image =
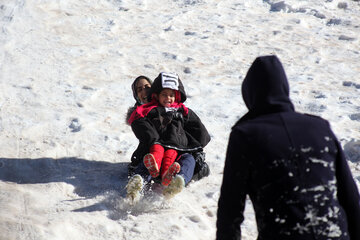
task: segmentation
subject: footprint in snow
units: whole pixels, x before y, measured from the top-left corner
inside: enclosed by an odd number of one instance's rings
[[[70,124],[69,127],[71,130],[71,132],[78,132],[80,131],[82,127],[77,118],[73,118],[75,119],[72,119]]]
[[[199,216],[193,215],[194,216],[190,216],[189,218],[192,222],[197,223],[201,222],[201,220]]]
[[[354,121],[360,121],[360,113],[357,113],[349,115],[349,118]]]

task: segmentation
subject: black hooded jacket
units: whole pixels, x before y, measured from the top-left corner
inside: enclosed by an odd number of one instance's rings
[[[206,145],[210,139],[210,137],[206,131],[198,131],[204,135],[202,136],[198,135],[193,137],[189,135],[189,138],[199,138],[203,139],[201,143],[193,144],[195,150],[191,152],[196,162],[195,166],[194,173],[192,180],[199,180],[209,175],[210,173],[210,169],[208,165],[205,161],[205,153],[202,148],[200,144]],[[126,115],[126,121],[127,125],[132,113],[136,108],[136,107],[141,105],[140,101],[137,96],[136,91],[136,84],[139,79],[143,78],[147,79],[152,86],[150,93],[147,100],[151,101],[151,95],[153,92],[158,93],[161,88],[161,85],[159,85],[159,81],[154,81],[153,85],[151,80],[144,76],[140,76],[133,81],[132,87],[133,95],[136,101],[135,105],[129,108]],[[138,165],[142,160],[144,155],[148,153],[149,149],[151,143],[144,141],[140,141],[138,146],[132,155],[131,162],[128,167],[129,171],[128,174],[131,176]],[[186,93],[180,80],[179,85],[180,90],[181,88],[181,97],[183,103],[186,99]],[[139,124],[143,126],[138,128],[138,134],[142,135],[143,134],[148,135],[148,132],[143,132],[139,129],[144,127],[141,120]],[[192,115],[191,119],[196,120],[197,116],[190,110]],[[202,124],[199,118],[201,124],[197,123],[200,129]],[[190,118],[190,116],[187,117]]]
[[[185,152],[194,152],[200,150],[207,145],[210,140],[210,135],[200,119],[191,109],[187,108],[187,114],[184,106],[176,109],[167,109],[159,105],[158,107],[154,108],[144,117],[134,120],[131,124],[132,130],[140,141],[150,148],[151,145],[155,144],[159,144],[165,147]],[[177,88],[180,95],[180,102],[183,103],[186,99],[186,94],[182,82],[176,75],[161,73],[154,81],[153,85],[151,87],[148,99],[151,101],[151,97],[153,93],[159,94],[167,82],[174,81],[171,85]]]
[[[277,57],[273,56],[258,57],[249,70],[242,86],[243,98],[249,110],[234,126],[230,135],[226,157],[222,187],[218,204],[217,223],[217,239],[241,239],[240,225],[244,219],[243,213],[247,194],[250,198],[255,211],[258,230],[258,240],[274,240],[347,239],[360,240],[360,201],[358,189],[353,179],[340,145],[330,128],[328,122],[319,117],[297,113],[294,108],[289,98],[289,85],[283,68]]]

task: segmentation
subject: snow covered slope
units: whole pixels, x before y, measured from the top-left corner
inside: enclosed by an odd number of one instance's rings
[[[259,55],[276,54],[283,63],[291,85],[291,97],[298,111],[318,115],[328,119],[348,154],[350,166],[357,183],[360,187],[360,2],[348,0],[288,0],[284,1],[260,0],[227,0],[221,1],[203,0],[0,0],[0,202],[0,240],[46,239],[101,240],[119,239],[138,240],[148,239],[201,240],[214,239],[217,206],[227,142],[231,127],[246,111],[241,95],[241,83],[252,61]],[[185,103],[199,115],[211,134],[212,140],[205,149],[212,174],[201,181],[193,183],[169,202],[156,195],[151,196],[132,208],[124,199],[128,161],[138,143],[129,126],[125,124],[125,112],[134,102],[130,88],[133,79],[142,74],[154,79],[161,70],[179,73],[189,97]],[[246,207],[246,219],[243,225],[243,240],[256,239],[257,232],[251,203]]]

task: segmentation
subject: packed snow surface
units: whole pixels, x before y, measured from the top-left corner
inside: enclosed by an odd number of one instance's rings
[[[283,1],[261,0],[75,0],[0,0],[0,77],[1,83],[0,110],[0,240],[55,240],[167,239],[205,240],[215,239],[217,203],[221,184],[227,142],[232,125],[247,111],[241,96],[241,83],[250,65],[258,55],[276,54],[284,65],[291,88],[290,96],[297,111],[317,115],[328,120],[346,152],[355,181],[360,185],[360,2],[348,0],[289,0]],[[210,132],[212,140],[205,149],[207,161],[211,169],[211,176],[190,184],[186,189],[167,202],[154,190],[133,207],[124,199],[127,180],[127,165],[138,143],[129,126],[125,124],[125,112],[135,103],[129,86],[138,75],[146,75],[153,79],[162,71],[177,72],[182,80],[188,95],[187,105],[198,114]],[[256,239],[257,231],[252,206],[248,200],[242,231],[244,240]]]

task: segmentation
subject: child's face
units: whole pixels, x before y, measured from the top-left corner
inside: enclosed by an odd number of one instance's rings
[[[147,103],[147,94],[148,94],[151,87],[150,83],[145,79],[141,79],[137,81],[136,86],[136,92],[138,97],[142,103]]]
[[[175,102],[175,91],[171,89],[166,89],[168,88],[164,89],[159,93],[158,98],[159,103],[164,107],[168,107]]]

